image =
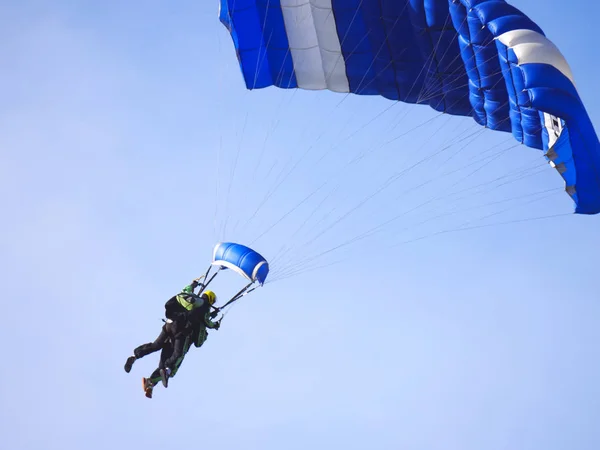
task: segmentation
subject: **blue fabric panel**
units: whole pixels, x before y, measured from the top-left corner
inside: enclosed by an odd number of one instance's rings
[[[231,33],[237,55],[246,85],[247,89],[262,88],[273,85],[282,88],[296,88],[297,85],[280,3],[278,0],[274,0],[264,4],[253,0],[221,0],[221,7],[220,20]]]
[[[225,261],[237,267],[243,271],[248,278],[255,280],[264,285],[264,283],[269,271],[269,267],[264,257],[255,251],[241,244],[224,242],[217,245],[214,252],[213,261]],[[254,279],[253,272],[260,262],[266,262],[258,270]]]
[[[495,38],[509,31],[525,29],[544,34],[540,27],[515,7],[502,0],[332,0],[333,15],[345,65],[350,92],[361,95],[378,95],[394,100],[423,104],[452,115],[471,116],[477,123],[494,130],[511,132],[517,141],[535,149],[548,150],[549,136],[544,126],[543,111],[564,120],[564,132],[553,147],[559,169],[576,204],[576,213],[600,213],[600,145],[597,135],[574,86],[569,79],[551,65],[519,62],[514,52]],[[297,86],[280,0],[221,0],[221,20],[231,33],[246,85],[250,89],[273,85],[285,88]]]

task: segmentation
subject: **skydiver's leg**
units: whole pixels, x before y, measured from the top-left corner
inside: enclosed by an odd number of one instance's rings
[[[172,356],[173,352],[173,344],[172,340],[171,340],[164,345],[162,350],[161,352],[159,364],[157,370],[158,371],[166,367],[166,361]]]
[[[189,336],[179,334],[173,341],[173,351],[169,358],[164,361],[164,367],[160,370],[163,386],[168,387],[168,378],[171,377],[173,372],[176,371],[183,360],[185,353],[189,348],[190,339]]]
[[[159,350],[163,347],[169,336],[166,331],[165,326],[163,326],[161,332],[154,342],[143,344],[137,347],[134,351],[134,356],[130,356],[127,360],[125,366],[125,371],[129,373],[133,365],[136,360]]]
[[[143,344],[138,347],[134,350],[134,354],[137,359],[139,359],[149,354],[157,351],[163,348],[169,336],[164,326],[163,325],[161,332],[154,342]]]
[[[175,376],[185,357],[191,346],[191,339],[186,339],[185,343],[182,356],[175,362],[174,368],[171,372],[170,376],[171,378]]]
[[[158,368],[153,371],[153,372],[147,380],[149,380],[153,386],[159,383],[161,380],[160,370]]]
[[[165,361],[164,366],[172,370],[174,369],[176,363],[180,358],[183,359],[184,354],[184,350],[186,347],[186,343],[190,339],[186,336],[179,335],[175,338],[173,344],[173,351],[169,358]],[[190,345],[187,345],[188,350]]]
[[[164,365],[164,361],[168,359],[171,355],[173,351],[173,347],[171,342],[167,341],[162,347],[160,360],[158,368],[154,370],[152,374],[147,378],[143,378],[143,386],[145,393],[148,398],[152,398],[153,390],[154,386],[158,384],[162,380],[161,374],[161,370]]]
[[[152,398],[153,394],[153,390],[154,386],[158,384],[161,380],[160,368],[157,367],[150,376],[150,377],[142,379],[142,384],[146,397]],[[162,363],[172,352],[172,346],[170,342],[166,342],[161,351],[161,356],[159,364],[159,367]]]

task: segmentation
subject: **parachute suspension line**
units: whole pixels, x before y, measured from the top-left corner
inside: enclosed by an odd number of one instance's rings
[[[275,132],[280,123],[283,116],[283,109],[286,98],[282,95],[281,101],[279,103],[275,118],[272,122],[271,126],[266,133],[262,145],[261,151],[253,170],[252,177],[252,182],[256,181],[258,170],[264,158],[264,155],[266,151],[268,141]],[[282,75],[285,65],[286,59],[291,49],[288,48],[280,66],[277,78],[278,82],[282,79]],[[287,103],[286,108],[291,104],[298,90],[299,89],[294,89]],[[286,89],[290,87],[293,79],[293,72],[288,77]],[[277,162],[275,161],[264,178],[268,179]],[[244,228],[248,228],[249,223],[256,214],[256,211],[246,222]],[[234,230],[234,232],[237,230],[237,226]]]
[[[237,149],[232,168],[229,178],[227,191],[225,208],[226,212],[226,216],[224,230],[223,234],[225,234],[227,229],[227,225],[229,220],[229,204],[231,195],[231,191],[235,178],[235,174],[244,137],[247,123],[248,119],[248,112],[246,112],[243,125],[242,130],[238,144]]]
[[[500,152],[496,155],[493,156],[486,161],[480,166],[471,171],[470,173],[459,179],[447,188],[450,189],[454,187],[467,179],[487,165],[496,160],[504,154]],[[446,195],[439,195],[431,197],[429,200],[425,201],[408,211],[410,213],[422,208],[427,205],[445,198],[448,196]],[[515,148],[518,144],[514,146]],[[461,170],[465,168],[463,167]]]
[[[353,212],[358,209],[368,201],[396,181],[413,168],[437,155],[436,153],[427,157],[426,157],[412,166],[392,176],[378,189],[345,214],[340,217],[332,224],[327,228],[329,229],[343,220]],[[449,119],[436,130],[436,131],[429,135],[428,139],[420,146],[421,150],[433,136],[439,132],[449,121]],[[302,247],[312,244],[317,239],[328,230],[325,230],[318,234],[309,241],[304,243]],[[432,119],[427,120],[426,122],[419,125],[417,127],[430,122],[438,117],[442,117],[442,113]],[[451,147],[454,144],[451,144],[441,149],[439,153]],[[449,118],[449,116],[445,116]],[[356,161],[354,160],[350,162]]]
[[[249,226],[252,221],[267,202],[277,190],[287,179],[294,170],[299,164],[307,153],[313,148],[309,147],[304,153],[296,162],[293,166],[291,170],[289,170],[287,174],[272,188],[270,190],[263,199],[246,222],[246,226]],[[281,171],[280,174],[281,177]]]
[[[309,153],[313,150],[315,146],[325,134],[327,130],[327,121],[322,121],[324,129],[319,133],[314,141],[293,164],[286,172],[286,168],[291,164],[291,161],[282,168],[276,179],[275,183],[267,192],[265,196],[248,220],[246,222],[246,228],[248,228],[250,224],[268,201],[289,178],[292,174],[306,158]],[[342,144],[338,142],[338,143],[325,152],[323,154],[315,164],[317,164],[333,150]],[[372,123],[390,108],[395,105],[393,104],[381,112],[366,125],[365,125],[360,129],[363,129],[371,123]],[[308,127],[307,125],[304,133],[306,134]],[[297,92],[296,88],[293,95]],[[337,106],[332,109],[336,110]]]
[[[221,160],[223,156],[223,137],[225,125],[229,122],[225,116],[225,107],[224,102],[219,102],[218,110],[219,124],[218,128],[219,140],[219,145],[217,155],[217,177],[215,185],[215,211],[213,221],[214,236],[219,240],[222,240],[223,233],[223,221],[219,219],[220,209],[219,210],[221,183]],[[219,62],[218,84],[217,87],[219,93],[225,91],[225,75],[227,63],[220,57]],[[223,44],[220,36],[221,32],[220,25],[217,21],[218,31],[215,30],[218,43],[218,55],[223,55]]]
[[[330,263],[312,267],[306,264],[300,267],[295,268],[286,268],[275,272],[271,278],[270,282],[274,282],[279,281],[319,269],[323,269],[350,259],[350,257],[346,257]],[[396,244],[394,245],[397,246],[422,240],[441,234],[473,229],[513,223],[530,221],[572,215],[572,213],[564,213],[554,215],[504,222],[474,226],[466,228],[459,228],[440,231]],[[560,188],[553,188],[547,190],[495,202],[485,205],[480,205],[469,209],[475,209],[496,204],[546,193],[553,193],[563,190]],[[328,253],[341,247],[352,243],[357,240],[363,239],[369,236],[363,235],[327,251],[322,253]],[[415,225],[415,227],[445,215],[453,214],[455,213],[446,213],[439,216],[430,218],[420,223]],[[529,203],[541,200],[551,195],[547,195],[540,198],[534,199]],[[411,228],[407,227],[400,231],[405,231]],[[323,255],[316,255],[313,260],[319,257]]]
[[[449,158],[448,158],[438,166],[438,169],[446,164],[458,154],[462,152],[465,148],[471,144],[485,132],[485,128],[478,128],[476,131],[464,137],[459,139],[455,142],[443,148],[438,152],[436,154],[430,155],[431,157],[436,156],[446,149],[454,145],[467,140],[467,142],[463,145],[455,152],[451,154]],[[457,170],[448,172],[439,176],[434,176],[417,187],[421,187],[431,182],[447,175],[464,169],[468,167],[473,164],[469,164]],[[491,159],[484,163],[485,164],[471,173],[475,173],[502,155],[502,153],[496,154],[498,155],[493,155]],[[452,187],[468,178],[472,174],[469,174],[450,187]],[[420,164],[431,158],[429,157],[417,163]],[[406,194],[406,192],[400,196],[395,199],[399,200],[402,195]],[[409,193],[411,190],[415,190],[410,188]],[[434,200],[432,199],[426,203]],[[514,146],[515,148],[518,144]]]
[[[257,172],[263,160],[267,145],[270,138],[274,133],[280,122],[283,114],[282,110],[285,99],[285,95],[284,97],[283,94],[281,100],[277,108],[276,117],[272,122],[271,126],[267,131],[264,138],[259,156],[253,170],[252,179],[253,182],[256,181]],[[292,91],[292,98],[296,95],[297,90]],[[288,88],[291,83],[291,76],[288,84]],[[282,64],[282,70],[283,68],[283,62]]]
[[[285,170],[285,166],[274,179],[275,187],[270,187],[264,195],[262,201],[258,202],[258,206],[254,210],[252,214],[248,213],[247,218],[243,224],[243,229],[247,230],[254,219],[276,190],[279,184],[283,183],[284,180],[279,181]],[[280,111],[277,115],[277,119],[269,132],[267,132],[263,141],[263,147],[261,151],[261,155],[254,168],[252,176],[252,184],[255,185],[259,167],[265,158],[264,156],[267,146],[267,142],[274,133],[276,128],[281,120],[281,118],[284,114]],[[271,178],[274,178],[271,175],[274,171],[279,161],[275,158],[269,168],[266,174],[261,177],[262,182],[264,183]],[[288,103],[291,103],[298,90],[294,90],[291,95]],[[285,100],[283,97],[280,106],[280,110]],[[234,233],[238,229],[237,224],[234,230]],[[244,191],[244,195],[247,196],[247,191]]]
[[[358,13],[362,8],[364,0],[360,0],[359,4],[355,9],[354,15],[348,25],[345,33],[343,37],[340,42],[340,48],[344,48],[345,43],[352,29],[358,15]],[[340,52],[333,67],[327,75],[326,80],[328,83],[330,80],[332,75],[334,74],[339,62],[343,59],[343,54]],[[355,47],[349,54],[350,57],[355,54],[357,48],[359,47],[363,40],[367,38],[368,33],[359,40]],[[351,93],[347,93],[343,98],[342,101],[346,99]],[[333,11],[330,12],[333,14]],[[337,105],[341,104],[341,102]]]
[[[442,30],[439,34],[438,40],[434,46],[431,40],[431,33],[426,33],[433,48],[428,58],[429,62],[426,72],[425,81],[419,92],[417,102],[420,103],[422,102],[421,96],[424,90],[428,89],[427,85],[428,81],[431,85],[433,77],[428,76],[431,72],[431,67],[435,61],[436,69],[434,74],[437,79],[438,83],[440,82],[439,70],[439,62],[436,57],[436,54],[439,48],[441,41],[443,35],[444,35],[443,31],[447,29],[446,28],[450,14],[448,13],[445,20],[443,27],[440,29]],[[445,96],[442,96],[442,100],[445,106]]]
[[[451,147],[453,145],[449,145],[422,159],[411,166],[392,176],[381,186],[374,192],[362,200],[356,205],[344,214],[338,218],[330,225],[308,241],[302,244],[301,248],[306,248],[312,244],[323,235],[340,223],[350,215],[364,205],[368,201],[380,193],[401,178],[402,176],[415,167],[431,159]],[[312,257],[310,258],[306,258],[293,264],[292,267],[300,266],[315,259],[316,257]],[[338,245],[327,251],[320,253],[317,257],[324,255],[345,245]],[[433,137],[431,134],[429,138]],[[427,141],[422,145],[424,146]]]
[[[258,213],[271,197],[296,169],[309,152],[314,147],[313,143],[296,162],[292,168],[281,178],[283,170],[278,177],[281,181],[276,181],[276,185],[268,191],[265,197],[250,217],[246,222],[246,228],[252,221],[256,217]],[[340,142],[338,142],[327,151],[323,153],[317,163],[321,161],[334,150],[372,124],[384,114],[401,102],[393,102],[387,107],[358,129],[356,129],[349,135]],[[324,135],[321,132],[316,141],[317,141]],[[404,9],[409,5],[406,2]],[[394,25],[399,21],[397,19]],[[386,69],[385,68],[380,70],[382,71]],[[440,116],[444,114],[441,112]],[[383,48],[383,44],[380,50]]]
[[[269,46],[273,35],[272,31],[264,48],[264,54],[260,58],[259,64],[257,64],[254,77],[252,89],[256,89],[256,84],[260,70],[265,59],[267,55]],[[264,18],[262,26],[262,30],[265,30],[267,18],[269,17],[269,14],[267,13]],[[266,11],[269,11],[271,0],[267,0],[266,5]]]
[[[360,94],[362,90],[362,86],[368,74],[377,60],[380,54],[384,47],[389,51],[389,43],[387,39],[383,40],[383,41],[373,59],[364,74],[355,91]],[[394,29],[399,22],[402,15],[410,2],[406,2],[403,8],[392,25],[388,33],[392,33]],[[392,58],[388,63],[382,70],[384,70],[388,67],[394,63]],[[394,73],[396,77],[397,75],[396,70],[394,66]],[[367,88],[372,81],[372,80],[364,87]],[[400,97],[400,93],[397,89],[398,97]]]
[[[498,152],[496,155],[488,156],[479,160],[474,161],[467,165],[444,173],[435,178],[432,178],[424,182],[419,185],[412,187],[406,190],[401,194],[394,199],[397,201],[413,191],[421,188],[432,182],[448,176],[461,171],[471,166],[484,162],[486,164],[502,155],[502,152]],[[390,222],[385,222],[384,225],[386,225]],[[400,217],[396,216],[393,220]],[[419,208],[418,206],[413,209]],[[405,214],[403,212],[402,216]],[[412,210],[407,211],[411,212]]]
[[[320,202],[312,211],[306,218],[303,222],[294,232],[290,237],[288,241],[293,241],[298,234],[306,225],[309,221],[315,214],[332,195],[339,189],[339,184],[331,191],[326,195],[323,198]],[[271,259],[271,264],[275,265],[279,262],[280,258],[284,256],[292,248],[287,244],[283,244],[279,250]]]
[[[311,267],[310,263],[327,254],[358,241],[369,237],[379,231],[382,227],[411,211],[407,211],[391,219],[386,223],[380,225],[345,242],[304,260],[301,264],[285,267],[275,272],[270,281],[277,281],[321,268],[329,267],[349,259],[348,257],[327,264]],[[488,206],[526,198],[543,194],[548,194],[541,197],[535,198],[525,204],[532,203],[546,198],[563,189],[559,188],[552,188],[530,194],[523,195],[464,209],[463,211],[482,208]],[[473,221],[468,221],[456,229],[446,230],[440,231],[417,238],[403,243],[412,242],[441,234],[454,231],[460,231],[465,226]],[[402,231],[407,231],[413,228],[416,228],[430,221],[435,220],[441,217],[453,214],[461,211],[451,211],[427,219],[414,225],[413,227],[405,227]],[[513,208],[513,205],[499,212],[492,213],[477,220],[483,220],[506,211]],[[480,227],[471,227],[471,229]],[[484,225],[490,226],[495,224]]]
[[[424,158],[420,161],[416,163],[413,167],[427,161],[437,155],[435,154],[431,155],[428,155],[430,156]],[[304,243],[303,247],[311,244],[319,237],[324,233],[322,232],[307,242]],[[439,153],[440,153],[455,144],[449,144],[441,149]],[[408,168],[401,173],[396,175],[397,178],[402,175],[408,170],[410,170],[410,168]],[[440,130],[444,125],[442,125],[436,132]],[[342,219],[343,217],[338,219],[338,221]],[[300,265],[297,263],[293,265]],[[387,186],[383,186],[384,189]],[[464,138],[460,140],[462,140],[466,139]],[[422,145],[424,146],[426,143]],[[335,225],[335,224],[336,223],[332,224]],[[373,194],[374,195],[377,193]],[[360,206],[359,204],[358,207]],[[345,213],[348,214],[350,213]]]
[[[356,238],[351,240],[351,242],[372,235],[391,223],[416,210],[435,199],[435,196],[434,198],[397,215],[383,223],[360,235]],[[467,165],[440,175],[437,179],[439,179],[448,175],[458,172],[482,161],[488,160],[489,161],[484,163],[486,164],[503,154],[501,151],[497,155],[493,155],[471,163]],[[396,198],[398,200],[405,195],[433,181],[433,179],[431,179],[418,186],[412,187]],[[420,222],[417,226],[422,224],[424,222]],[[475,170],[476,171],[482,168],[481,167]],[[465,179],[463,177],[459,182]],[[474,172],[466,176],[468,177]]]
[[[524,179],[546,171],[546,164],[542,163],[532,167],[528,167],[515,173],[504,175],[488,181],[447,194],[446,197],[450,197],[471,190],[479,188],[485,188],[478,191],[474,191],[474,195],[476,195],[488,193],[498,188]],[[466,195],[453,200],[461,200],[467,197]],[[497,183],[498,181],[504,181],[494,186],[493,183]],[[541,169],[534,172],[531,172],[532,169]],[[493,185],[487,189],[484,187],[491,185]],[[514,177],[514,180],[509,178]],[[509,179],[506,181],[503,180]]]
[[[443,32],[440,32],[439,38],[430,55],[430,62],[426,73],[430,72],[431,65],[435,59],[436,61],[436,66],[440,66],[436,58],[436,54],[439,48],[443,34]],[[422,87],[419,93],[418,98],[418,103],[425,101],[422,96],[428,89],[431,91],[431,87],[427,87],[428,81],[431,86],[431,77],[426,77],[426,81]],[[455,39],[457,39],[458,33],[457,33],[448,44],[446,49],[443,55],[439,59],[439,61],[443,61],[452,44],[453,44]],[[449,10],[444,23],[444,24],[441,30],[443,31],[447,29],[448,20],[451,18]],[[461,25],[462,27],[466,21],[466,16]],[[454,60],[448,65],[449,66],[453,65]],[[436,74],[440,73],[436,69]],[[437,77],[439,83],[439,74]]]
[[[264,230],[259,236],[252,240],[250,245],[252,245],[262,237],[269,232],[276,226],[308,200],[324,187],[328,182],[324,182],[316,189],[308,195],[301,201],[292,208],[282,216],[269,227]]]
[[[313,270],[309,265],[311,261],[315,260],[319,257],[345,246],[372,235],[385,225],[405,215],[406,214],[423,206],[422,204],[393,218],[385,223],[374,228],[345,242],[315,256],[310,258],[306,258],[302,261],[287,267],[284,267],[275,273],[279,280],[283,274],[294,273],[302,273]],[[495,159],[503,154],[505,150],[495,155],[490,156],[471,163],[462,169],[477,163],[492,159]],[[464,210],[475,209],[515,199],[513,199],[506,199],[499,202],[493,202],[473,208],[468,208]],[[532,194],[516,197],[516,199],[529,197],[533,195],[538,195],[547,191],[543,191]],[[479,167],[458,182],[460,182],[472,175],[476,171],[480,170],[483,167]],[[432,220],[436,217],[431,217],[416,225],[417,226]],[[438,216],[450,215],[456,213],[456,211],[443,214],[439,214]],[[430,203],[435,197],[424,203],[425,204]],[[324,265],[319,267],[326,267],[334,263]],[[404,231],[412,228],[410,227],[405,227]],[[517,144],[508,149],[521,145]],[[557,191],[554,189],[547,192],[551,192]],[[541,199],[535,199],[536,201]]]
[[[279,281],[313,271],[326,268],[340,263],[350,258],[345,258],[332,262],[324,264],[313,266],[304,267],[299,269],[289,270],[284,269],[276,272],[267,283],[270,283]]]
[[[390,103],[391,104],[383,109],[383,110],[379,112],[367,122],[361,126],[357,128],[343,139],[330,147],[330,149],[325,152],[317,162],[318,164],[333,151],[341,146],[356,136],[378,120],[386,113],[399,104],[403,105],[400,101],[395,101]],[[415,127],[413,130],[417,128]]]
[[[254,168],[252,176],[252,180],[255,181],[257,172],[262,160],[267,147],[267,142],[276,129],[280,122],[283,115],[281,111],[285,100],[283,95],[280,104],[279,102],[278,112],[271,128],[267,132],[264,139],[260,155]],[[255,88],[259,71],[267,54],[267,49],[273,36],[272,32],[265,47],[265,54],[261,57],[261,61],[257,66],[253,83],[253,89]],[[277,77],[277,82],[281,81],[286,59],[291,50],[292,49],[288,48],[280,66]],[[287,87],[288,89],[291,85],[293,77],[293,73],[290,73],[287,82]],[[256,214],[256,212],[247,220],[245,228],[249,225],[249,223]],[[265,27],[268,14],[265,14],[263,25],[263,30]],[[294,90],[288,104],[289,104],[296,94],[297,90]],[[270,0],[268,0],[266,7],[268,11]],[[274,164],[269,171],[269,175],[274,166]],[[237,231],[237,225],[233,231]]]
[[[220,171],[220,163],[223,144],[222,137],[222,133],[219,137],[219,146],[217,158],[217,179],[215,185],[215,211],[213,221],[213,231],[216,238],[217,236],[217,240],[223,240],[223,235],[221,234],[222,230],[217,231],[218,212],[219,198]]]
[[[267,132],[263,141],[261,152],[253,171],[252,180],[256,180],[257,173],[263,159],[267,147],[267,143],[271,136],[273,135],[283,116],[282,110],[285,99],[283,95],[278,107],[278,111],[270,129]],[[282,80],[282,75],[285,65],[285,61],[291,49],[288,48],[280,66],[277,77],[278,82]],[[260,204],[257,211],[247,220],[244,228],[248,228],[249,224],[270,196],[269,190],[264,200]],[[298,89],[294,89],[292,93],[291,97],[288,101],[288,107],[297,93]],[[289,88],[293,80],[293,73],[291,73],[287,81],[287,88]],[[276,160],[269,170],[269,172],[266,177],[267,179],[277,163]],[[257,65],[253,89],[255,86],[258,72],[260,67]],[[233,231],[237,231],[237,224]],[[270,43],[272,35],[268,38]],[[261,58],[261,64],[265,57]],[[284,169],[277,178],[278,180]],[[265,15],[265,23],[267,17]]]
[[[331,208],[327,209],[325,214],[304,233],[303,234],[304,238],[306,238],[310,235],[318,232],[318,227],[324,222],[338,210],[338,206],[334,206]],[[294,256],[297,252],[293,252],[293,248],[287,247],[285,253],[278,255],[278,261],[285,257],[285,261],[282,265],[290,264],[290,261],[294,260],[293,254]],[[305,246],[300,245],[301,250]],[[337,189],[338,185],[334,190]]]
[[[347,241],[318,254],[310,258],[307,258],[300,263],[283,269],[275,273],[278,280],[281,278],[282,274],[286,274],[285,278],[288,278],[287,274],[298,274],[314,270],[309,265],[309,263],[327,254],[358,241],[371,236],[384,226],[393,221],[410,212],[411,210],[399,215],[385,223]],[[550,189],[503,200],[489,203],[470,208],[463,209],[465,210],[477,209],[492,205],[534,196],[542,194],[550,194],[539,198],[536,198],[526,204],[541,200],[548,197],[556,192],[561,190],[561,188]],[[402,231],[406,231],[417,227],[437,218],[453,214],[461,211],[452,211],[432,217],[431,217],[411,227],[405,227]],[[479,219],[480,220],[499,214],[515,207],[511,205],[509,208],[490,214]],[[342,261],[348,258],[345,258],[336,262],[318,266],[320,269]],[[424,236],[421,239],[443,233],[437,232],[432,234]],[[462,227],[472,222],[472,221],[462,225]]]
[[[258,213],[271,197],[296,169],[309,152],[314,147],[314,143],[306,150],[299,160],[297,160],[293,167],[281,178],[283,171],[280,173],[279,180],[273,188],[272,187],[263,200],[259,205],[254,212],[246,222],[247,227],[257,215]],[[350,139],[373,123],[377,121],[381,116],[401,102],[393,102],[369,121],[358,129],[356,129],[349,135],[341,141],[332,146],[328,151],[323,153],[319,161],[323,160],[332,151],[342,145],[346,141]],[[317,141],[323,136],[322,132],[317,139]],[[405,8],[409,5],[408,4],[405,4]],[[407,109],[406,113],[410,112]],[[441,112],[440,116],[444,114]]]
[[[382,185],[369,195],[363,199],[357,204],[331,224],[327,229],[318,234],[310,241],[304,244],[304,246],[310,245],[317,239],[345,219],[350,215],[361,207],[370,200],[386,189],[398,180],[409,171],[424,162],[428,160],[447,149],[447,147],[440,149],[440,152],[435,153],[421,160],[409,167],[389,177]],[[423,148],[429,140],[433,138],[435,134],[439,131],[439,129],[430,135],[420,148]]]
[[[497,205],[503,203],[509,202],[543,194],[547,194],[554,193],[558,192],[562,190],[561,188],[551,188],[546,190],[538,191],[533,193],[516,196],[510,198],[482,204],[470,207],[460,210],[453,210],[433,216],[416,225],[419,226],[431,221],[440,219],[440,218],[462,212],[479,209],[490,206]]]
[[[470,86],[470,82],[468,80],[466,83],[459,85],[455,86],[446,92],[451,92],[460,90],[466,87]],[[495,72],[492,72],[485,77],[490,77],[504,73],[501,69]],[[493,89],[500,83],[504,82],[504,79],[500,76],[497,82],[488,89]],[[429,97],[422,100],[427,101],[434,97],[437,93],[434,91],[432,91]],[[456,77],[458,79],[462,77],[462,74],[458,73],[457,72]],[[497,58],[491,57],[484,62],[488,62]]]
[[[483,45],[481,48],[475,47],[473,50],[473,54],[459,67],[453,71],[446,74],[449,77],[455,76],[457,80],[463,76],[462,69],[466,64],[475,60],[484,49]],[[439,93],[435,89],[435,85],[428,87],[424,84],[419,95],[419,102],[426,102]],[[452,43],[459,37],[457,32],[449,43],[446,50],[440,59],[443,60],[450,48]],[[446,66],[451,67],[458,59],[462,58],[462,54],[459,51],[456,56]],[[457,86],[446,92],[451,92],[469,86],[469,82],[461,86]],[[440,42],[442,34],[440,32],[438,43],[432,52],[431,57],[434,57]],[[497,55],[493,55],[482,63],[480,64],[484,64],[497,58]],[[459,28],[463,27],[467,21],[467,16],[465,16]],[[503,73],[502,70],[501,70],[489,75],[487,77]],[[450,13],[448,13],[444,27],[445,28],[449,18],[450,18]],[[450,79],[447,84],[452,84],[452,80]],[[423,94],[427,94],[428,96],[423,97]],[[428,76],[427,80],[432,80]],[[501,77],[497,83],[503,79]]]
[[[282,168],[276,178],[273,185],[268,189],[265,195],[249,218],[247,220],[245,224],[245,228],[249,227],[253,220],[258,214],[264,206],[277,191],[282,184],[285,183],[294,171],[298,168],[300,164],[313,149],[320,139],[324,136],[326,131],[324,129],[316,138],[313,143],[309,146],[307,148],[301,156],[292,164],[293,157]],[[277,161],[275,161],[265,178],[268,178],[275,167]],[[298,89],[295,89],[292,94],[290,101],[292,100],[298,91]],[[277,124],[280,121],[284,114],[278,114]],[[307,133],[308,125],[303,133]],[[326,130],[326,125],[323,126]]]
[[[226,232],[229,210],[229,203],[231,187],[235,176],[235,172],[243,141],[248,118],[248,112],[246,112],[242,133],[240,138],[232,172],[230,177],[228,191],[226,199],[226,218],[222,240]],[[258,78],[258,74],[266,58],[268,50],[273,35],[272,32],[265,46],[264,54],[260,55],[260,60],[256,67],[252,88],[255,89]],[[262,158],[270,134],[268,131],[263,144],[260,158],[258,160],[254,170],[253,179],[254,179]],[[279,74],[280,79],[284,66],[285,58],[284,58],[280,67]],[[263,22],[263,29],[265,29],[268,14],[265,14]],[[232,232],[234,233],[238,230],[239,221],[234,226]],[[269,9],[270,4],[270,0],[267,0],[266,8]],[[288,83],[288,87],[291,82],[291,75]],[[247,195],[247,190],[242,191]],[[287,58],[287,53],[291,50],[289,48],[286,54]],[[283,98],[280,106],[283,104]]]
[[[440,93],[441,92],[435,89],[436,84],[431,81],[434,78],[426,76],[426,83],[422,86],[418,96],[417,103],[427,102]],[[423,72],[423,70],[427,65],[427,69],[426,73],[429,74],[431,66],[436,56],[437,51],[441,42],[442,33],[441,32],[438,41],[427,59],[429,60],[429,64],[425,64],[414,81],[409,92],[408,96],[412,93],[417,81]],[[465,63],[469,62],[477,58],[477,57],[483,49],[483,48],[474,48],[473,53]],[[455,75],[457,79],[463,76],[461,72],[462,66],[447,74],[449,76]],[[443,55],[439,60],[443,60],[450,48],[452,43],[457,39],[458,35],[457,33],[449,43]],[[460,52],[459,52],[448,65],[450,68],[458,59],[463,57]],[[449,18],[451,17],[448,11],[443,29],[445,29]],[[462,86],[456,87],[448,91],[449,92],[468,86],[468,83]],[[461,22],[461,28],[466,23],[467,17]],[[497,56],[493,56],[484,62],[492,61]],[[447,84],[452,84],[452,80],[448,80]],[[503,72],[499,71],[489,76]]]
[[[201,294],[217,275],[220,271],[221,271],[222,267],[219,267],[219,268],[211,277],[206,283],[201,284],[201,288],[197,295]],[[206,278],[210,272],[213,266],[211,264],[205,274],[203,278],[206,279]]]
[[[310,263],[321,257],[338,249],[370,236],[385,224],[375,228],[356,237],[307,259],[300,264],[295,266],[285,267],[275,272],[270,281],[277,281],[321,268],[328,267],[348,259],[349,257],[343,258],[334,262],[312,267]],[[504,203],[535,196],[537,197],[521,205],[516,206],[523,206],[549,197],[562,190],[561,188],[553,188],[502,200],[464,209],[463,211],[480,208],[496,204]],[[440,231],[407,241],[402,242],[397,245],[416,241],[441,234],[451,232],[497,225],[498,224],[510,223],[541,219],[539,218],[529,218],[531,219],[519,220],[464,228],[475,220],[468,221],[457,228]],[[427,219],[411,227],[405,227],[402,231],[406,231],[412,228],[416,228],[425,223],[439,218],[448,215],[454,214],[461,211],[451,211]],[[480,221],[514,208],[515,206],[510,206],[501,211],[495,212],[476,220]],[[556,217],[564,215],[572,215],[570,213],[547,216],[540,217],[542,218]],[[541,194],[547,194],[540,197]]]
[[[368,197],[364,199],[357,205],[336,220],[325,229],[318,233],[309,240],[300,246],[301,248],[305,248],[315,242],[320,237],[336,225],[341,222],[352,213],[363,205],[372,198],[385,189],[394,182],[398,180],[403,175],[418,165],[437,155],[435,152],[434,154],[424,158],[410,167],[392,176],[377,190]],[[434,133],[429,135],[429,140],[438,132],[442,129],[445,124],[442,124]],[[442,148],[439,153],[453,146],[453,143]],[[426,145],[427,141],[425,141],[420,148],[422,148]],[[297,262],[292,265],[302,264]]]
[[[339,245],[334,246],[330,250],[320,253],[314,257],[305,259],[292,265],[286,269],[296,267],[300,268],[318,257],[367,237],[371,236],[380,230],[385,226],[409,213],[439,199],[434,197],[408,211],[404,212],[389,220]],[[473,171],[457,181],[451,187],[455,186],[467,179],[475,173],[483,169],[485,166],[503,155],[505,151],[521,144],[517,144],[485,158],[481,158],[461,168],[444,173],[441,177],[454,173],[476,164],[483,163],[480,167],[475,168]],[[473,142],[486,129],[479,130],[457,141],[456,143],[472,138],[458,150],[460,151]],[[444,147],[438,152],[428,156],[416,163],[418,165],[432,158],[455,144],[451,144]],[[304,244],[304,246],[308,245],[320,236],[317,236],[312,240]],[[421,184],[422,185],[432,182],[433,178]],[[285,266],[282,271],[286,270]]]
[[[488,165],[502,156],[510,149],[518,147],[521,144],[516,144],[490,157],[468,164],[457,170],[451,171],[436,178],[438,179],[447,175],[450,173],[460,171],[478,163],[483,162],[480,166],[476,168],[469,173],[462,177],[446,188],[446,191],[451,189],[468,179]],[[409,210],[408,212],[412,212],[435,201],[448,197],[448,195],[437,195]],[[475,133],[475,137],[462,146],[459,150],[452,155],[453,156],[458,153],[471,144],[486,130],[482,128],[481,133]],[[397,201],[403,196],[401,195],[395,199]],[[433,178],[426,182],[427,183],[434,179]]]
[[[574,213],[557,213],[557,214],[534,217],[530,218],[518,219],[502,222],[470,226],[467,227],[463,226],[451,229],[442,230],[434,233],[409,240],[400,242],[396,244],[392,244],[391,247],[397,247],[403,245],[412,243],[434,237],[439,235],[484,228],[518,223],[522,223],[568,216],[572,216]],[[542,197],[544,198],[533,200],[538,201],[549,196]],[[479,220],[483,220],[489,216],[487,216]]]

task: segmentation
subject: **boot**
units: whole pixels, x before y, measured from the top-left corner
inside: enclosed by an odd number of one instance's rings
[[[160,373],[163,385],[166,389],[168,386],[168,379],[171,373],[171,370],[168,368],[164,368],[166,369],[160,369]]]
[[[142,379],[143,385],[143,389],[147,398],[152,398],[153,388],[154,386],[152,382],[149,378],[144,378]]]
[[[130,372],[134,363],[136,359],[136,357],[135,356],[132,356],[128,357],[124,367],[124,370],[128,373]]]

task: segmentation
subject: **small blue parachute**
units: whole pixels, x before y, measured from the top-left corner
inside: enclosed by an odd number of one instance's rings
[[[573,74],[565,58],[535,22],[504,0],[301,0],[220,0],[220,19],[230,32],[247,88],[254,89],[272,86],[381,96],[397,101],[427,105],[436,110],[452,115],[472,117],[477,123],[492,130],[512,132],[516,140],[529,147],[544,150],[546,158],[564,179],[567,192],[575,202],[575,213],[595,214],[600,212],[600,142],[575,86]],[[588,52],[594,53],[594,45],[590,40]]]
[[[213,260],[212,265],[233,270],[247,279],[252,282],[257,282],[263,286],[269,272],[269,266],[267,260],[257,252],[241,244],[225,242],[217,244],[213,251]]]

